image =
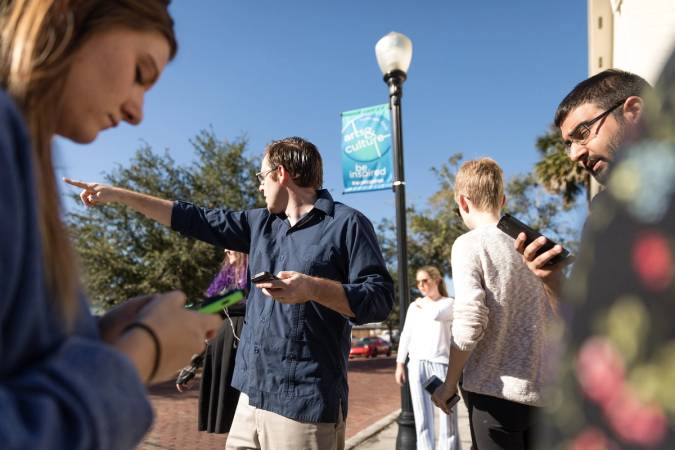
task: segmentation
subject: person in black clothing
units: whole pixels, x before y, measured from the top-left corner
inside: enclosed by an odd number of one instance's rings
[[[191,365],[185,367],[180,373],[176,381],[177,389],[182,392],[190,388],[196,370],[203,366],[202,376],[200,385],[198,430],[219,434],[229,432],[240,393],[231,386],[237,347],[243,326],[246,307],[246,299],[226,309],[227,317],[216,338],[210,342],[204,352],[195,356]],[[242,289],[247,295],[250,288],[250,275],[248,271],[248,259],[246,254],[226,249],[224,259],[218,273],[204,293],[207,298],[212,297],[236,289]]]

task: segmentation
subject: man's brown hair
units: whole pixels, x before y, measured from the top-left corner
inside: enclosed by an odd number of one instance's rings
[[[464,195],[480,210],[491,211],[500,210],[502,199],[504,195],[503,176],[503,171],[495,161],[489,158],[481,158],[465,162],[460,168],[457,173],[455,181],[455,196]]]
[[[265,151],[265,155],[268,159],[271,168],[282,166],[290,173],[295,183],[301,187],[312,187],[319,190],[323,184],[323,172],[321,155],[315,145],[305,139],[298,137],[290,137],[283,139],[274,141],[268,145]]]

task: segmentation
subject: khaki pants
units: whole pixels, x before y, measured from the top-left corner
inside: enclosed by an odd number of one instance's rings
[[[345,424],[340,410],[338,423],[317,423],[301,422],[264,410],[249,405],[249,397],[242,393],[239,399],[231,429],[226,442],[226,450],[247,450],[251,449],[272,450],[344,450],[345,440]]]

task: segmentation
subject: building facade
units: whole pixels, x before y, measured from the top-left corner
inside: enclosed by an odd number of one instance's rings
[[[590,76],[610,68],[617,68],[638,74],[652,84],[656,81],[664,64],[675,47],[675,0],[588,0],[588,71]],[[598,187],[596,181],[591,180],[591,197],[597,193]]]

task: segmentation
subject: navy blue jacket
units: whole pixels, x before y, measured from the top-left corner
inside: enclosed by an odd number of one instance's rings
[[[4,450],[77,449],[100,449],[119,450],[135,448],[152,422],[152,412],[144,386],[131,362],[122,354],[100,340],[98,328],[83,299],[79,316],[72,332],[66,333],[59,321],[52,294],[46,286],[36,206],[38,201],[34,185],[31,151],[22,118],[5,93],[0,91],[0,226],[0,448]]]
[[[337,421],[339,406],[347,416],[347,366],[352,323],[360,324],[385,320],[393,306],[393,283],[384,263],[372,224],[366,217],[357,211],[333,200],[327,190],[320,190],[313,209],[292,228],[284,215],[271,214],[266,208],[235,212],[225,209],[205,209],[183,202],[175,202],[172,213],[172,227],[182,233],[213,244],[249,254],[249,272],[253,274],[263,271],[275,273],[288,270],[338,281],[342,284],[354,317],[350,319],[313,301],[296,305],[285,305],[271,299],[253,286],[247,304],[246,319],[238,352],[232,385],[249,396],[251,405],[300,421],[333,423]]]

